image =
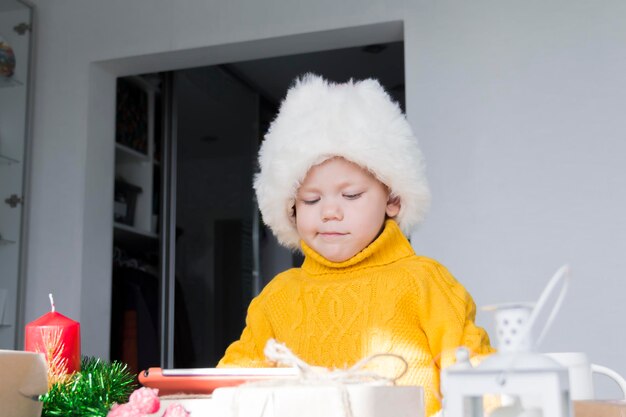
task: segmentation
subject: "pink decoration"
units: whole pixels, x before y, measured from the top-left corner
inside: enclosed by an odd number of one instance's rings
[[[113,406],[107,415],[107,417],[143,417],[146,415],[135,408],[131,406],[127,403],[122,405],[114,404]]]
[[[145,387],[135,390],[131,395],[129,399],[129,404],[130,404],[141,412],[147,414],[154,413],[158,411],[160,407],[160,401],[158,395],[158,389],[154,389]]]
[[[160,408],[160,401],[158,395],[158,389],[143,387],[134,391],[131,395],[128,403],[120,405],[114,404],[106,417],[145,417],[150,414],[157,412]],[[169,406],[162,417],[189,417],[190,415],[180,404],[174,403]]]

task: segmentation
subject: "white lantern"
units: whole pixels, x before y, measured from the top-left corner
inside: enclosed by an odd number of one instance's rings
[[[462,348],[457,349],[457,363],[442,371],[443,417],[572,417],[572,408],[569,393],[568,370],[549,357],[533,351],[535,344],[531,332],[532,326],[547,297],[558,281],[566,276],[569,268],[563,267],[555,275],[545,290],[535,308],[529,303],[503,304],[489,308],[495,313],[498,345],[498,353],[489,356],[476,367],[471,366],[468,349]],[[565,283],[543,331],[538,340],[543,336],[560,305],[566,288]],[[491,401],[491,406],[484,406]],[[486,409],[490,409],[488,415]]]

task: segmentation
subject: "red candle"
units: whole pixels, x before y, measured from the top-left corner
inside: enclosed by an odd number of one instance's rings
[[[49,370],[49,375],[60,377],[67,375],[80,370],[80,324],[73,320],[55,311],[54,301],[50,293],[51,311],[26,325],[25,332],[25,350],[35,352],[43,353],[48,364]]]

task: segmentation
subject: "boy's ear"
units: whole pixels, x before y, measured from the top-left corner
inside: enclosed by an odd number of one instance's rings
[[[400,198],[399,196],[390,196],[387,203],[386,209],[386,213],[388,217],[393,218],[398,215],[399,212],[401,207],[401,203]]]

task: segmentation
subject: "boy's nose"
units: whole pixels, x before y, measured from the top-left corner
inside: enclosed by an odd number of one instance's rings
[[[331,202],[328,202],[323,205],[322,210],[322,221],[335,220],[343,220],[343,213],[339,205]]]

